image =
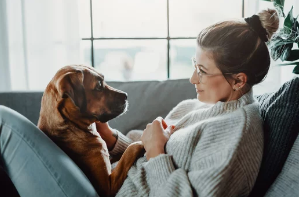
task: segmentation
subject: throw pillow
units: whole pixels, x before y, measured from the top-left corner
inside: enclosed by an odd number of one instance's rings
[[[282,85],[282,86],[278,91],[268,94],[264,94],[257,97],[259,103],[261,115],[264,121],[264,126],[265,142],[263,159],[258,177],[254,187],[250,195],[255,197],[264,196],[267,191],[280,173],[299,132],[299,78],[295,78]]]

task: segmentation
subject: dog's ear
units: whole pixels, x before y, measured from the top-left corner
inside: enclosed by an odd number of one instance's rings
[[[70,98],[77,107],[81,110],[86,104],[86,100],[84,86],[83,84],[84,76],[83,72],[80,70],[76,70],[74,71],[68,72],[63,75],[57,80],[56,85],[57,90],[60,97],[63,98]]]

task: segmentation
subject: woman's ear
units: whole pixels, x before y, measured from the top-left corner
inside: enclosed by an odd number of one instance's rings
[[[234,81],[232,85],[233,85],[233,89],[236,90],[242,89],[245,85],[246,84],[248,79],[246,74],[244,73],[237,73],[239,74],[235,74],[234,77]]]

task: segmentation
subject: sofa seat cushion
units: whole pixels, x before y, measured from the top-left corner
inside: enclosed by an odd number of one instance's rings
[[[250,196],[263,196],[280,173],[299,132],[299,78],[295,78],[282,85],[278,91],[271,93],[262,95],[257,97],[260,107],[260,112],[264,122],[265,145],[263,158],[260,170],[256,183]]]

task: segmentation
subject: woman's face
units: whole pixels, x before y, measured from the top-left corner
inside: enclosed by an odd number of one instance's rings
[[[201,102],[210,103],[215,103],[219,101],[227,101],[230,97],[232,92],[232,88],[220,71],[216,66],[211,54],[203,50],[198,46],[196,51],[196,55],[195,59],[196,65],[201,73],[201,77],[199,76],[196,69],[195,69],[191,78],[190,79],[190,83],[194,84],[196,89],[198,101],[199,99]]]

